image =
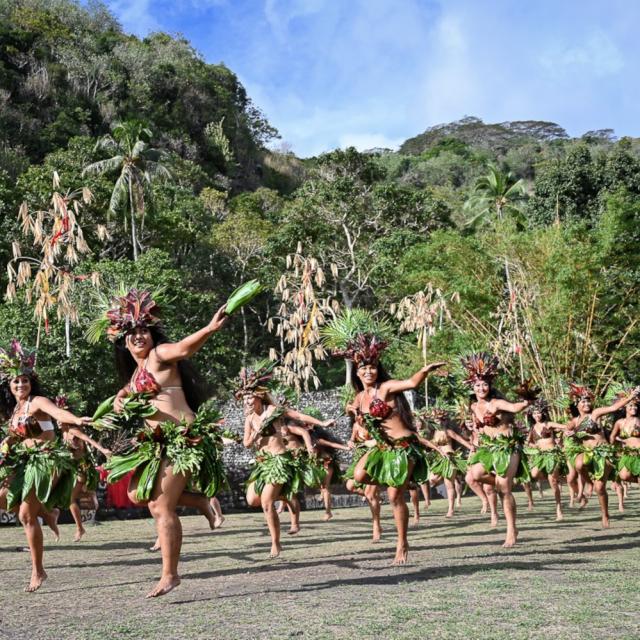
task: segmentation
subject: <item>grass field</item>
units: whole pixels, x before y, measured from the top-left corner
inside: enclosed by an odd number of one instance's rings
[[[524,495],[517,494],[520,517],[520,544],[513,549],[503,550],[504,520],[497,531],[489,531],[476,498],[465,498],[461,512],[451,521],[444,519],[445,500],[436,500],[419,527],[410,531],[410,563],[404,568],[389,567],[394,551],[394,530],[389,506],[383,506],[383,541],[372,546],[367,508],[336,509],[334,521],[323,523],[317,510],[302,513],[303,531],[293,539],[285,535],[283,556],[275,561],[266,560],[270,543],[260,513],[231,514],[220,531],[210,532],[203,517],[183,518],[185,533],[181,566],[183,585],[163,598],[151,601],[142,598],[159,575],[160,557],[146,550],[154,538],[153,520],[111,521],[90,529],[81,544],[72,543],[72,526],[62,526],[62,540],[55,545],[47,535],[45,563],[50,578],[36,595],[22,594],[30,573],[29,556],[14,549],[25,542],[21,528],[0,528],[1,575],[0,594],[1,638],[94,639],[135,638],[297,638],[422,639],[483,638],[498,639],[552,638],[589,640],[597,638],[640,639],[640,493],[633,489],[623,518],[614,509],[611,530],[601,530],[595,500],[582,512],[567,510],[566,521],[557,524],[549,491],[530,514],[523,509]]]

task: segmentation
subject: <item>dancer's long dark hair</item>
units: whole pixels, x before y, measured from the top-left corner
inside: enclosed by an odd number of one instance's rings
[[[10,381],[5,381],[0,386],[0,417],[4,420],[9,420],[11,417],[17,403],[15,398],[11,392],[10,387]],[[24,374],[20,375],[27,375],[31,384],[31,391],[30,396],[40,396],[44,395],[43,390],[38,378],[32,375]]]
[[[333,433],[329,430],[323,427],[319,426],[314,426],[310,433],[313,443],[317,442],[318,439],[322,439],[331,442],[335,444],[340,444],[344,445],[345,443]]]
[[[408,401],[402,392],[395,394],[396,408],[399,416],[405,427],[412,431],[416,431],[416,429]],[[351,369],[351,384],[357,393],[364,390],[364,387],[357,375],[357,368],[355,362]],[[377,363],[377,370],[378,374],[376,384],[382,383],[392,379],[381,364]]]
[[[189,360],[180,360],[177,364],[182,384],[183,391],[188,405],[194,413],[212,395],[210,386],[205,381],[194,366]],[[115,364],[122,387],[129,383],[137,365],[134,359],[126,346],[126,336],[115,342]],[[170,342],[164,333],[158,327],[152,326],[149,330],[153,343],[153,348],[160,344]]]

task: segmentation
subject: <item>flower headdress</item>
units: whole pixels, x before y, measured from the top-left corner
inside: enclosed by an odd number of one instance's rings
[[[97,306],[101,310],[99,316],[93,320],[85,335],[90,343],[97,343],[105,333],[110,341],[115,342],[137,328],[147,328],[160,325],[160,309],[158,301],[163,295],[165,288],[159,288],[153,292],[135,287],[129,288],[121,283],[115,290],[109,293],[97,292]]]
[[[0,381],[6,382],[18,376],[22,375],[35,376],[34,368],[36,356],[35,352],[25,352],[20,342],[13,338],[7,350],[0,348]]]
[[[635,390],[634,386],[625,381],[618,383],[614,383],[610,385],[604,398],[605,404],[609,405],[613,404],[623,398],[627,398],[633,394]],[[635,400],[637,403],[637,398]]]
[[[572,402],[576,403],[582,399],[587,399],[593,402],[595,395],[587,386],[580,385],[573,383],[569,383],[569,398]]]
[[[496,377],[498,370],[499,362],[498,357],[486,352],[472,354],[469,356],[461,358],[462,365],[466,371],[466,376],[464,383],[472,387],[477,381],[482,380],[490,382]]]
[[[277,362],[271,362],[261,361],[250,367],[243,367],[240,371],[239,375],[235,382],[236,389],[234,393],[235,398],[239,400],[245,395],[250,393],[259,397],[263,397],[270,391],[269,384],[273,378],[273,370]]]
[[[370,364],[374,365],[378,365],[382,352],[388,347],[388,342],[370,333],[361,333],[348,343],[345,349],[333,351],[334,357],[340,357],[352,360],[355,364],[358,367]]]

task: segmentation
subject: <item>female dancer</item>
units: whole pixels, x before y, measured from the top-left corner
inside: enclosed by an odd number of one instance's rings
[[[373,529],[371,541],[375,543],[380,541],[382,531],[380,520],[381,507],[380,490],[378,484],[364,484],[356,481],[354,477],[355,468],[366,453],[375,445],[375,441],[367,429],[363,419],[357,414],[358,406],[350,402],[345,409],[348,415],[354,416],[351,438],[347,443],[348,448],[353,452],[351,463],[343,475],[346,480],[346,490],[361,495],[365,498],[371,511]]]
[[[73,486],[73,461],[69,452],[56,437],[52,418],[60,422],[80,427],[91,422],[91,418],[86,417],[80,418],[69,412],[56,406],[54,402],[42,396],[37,376],[34,370],[35,354],[24,352],[19,342],[13,340],[8,350],[0,349],[0,380],[2,409],[10,418],[8,435],[0,445],[0,508],[11,511],[17,508],[20,521],[24,528],[30,550],[32,565],[32,575],[25,592],[35,592],[47,577],[43,564],[43,536],[38,516],[42,517],[57,534],[57,514],[51,511],[68,507]]]
[[[455,502],[457,494],[455,482],[458,473],[466,474],[466,461],[462,456],[462,450],[454,450],[454,441],[470,450],[474,447],[447,425],[449,421],[448,411],[436,407],[431,413],[434,427],[432,435],[428,440],[437,449],[429,454],[429,484],[434,487],[441,483],[445,485],[448,503],[448,510],[445,517],[451,518],[454,514]]]
[[[584,486],[590,477],[593,481],[593,488],[598,496],[601,512],[603,529],[609,527],[608,497],[606,489],[606,483],[615,461],[615,453],[608,441],[599,420],[604,416],[620,410],[637,397],[640,392],[640,387],[635,388],[611,405],[593,409],[594,394],[589,388],[571,383],[570,388],[570,408],[574,416],[566,426],[565,436],[574,461],[575,472],[583,479],[577,497],[579,502],[584,503]]]
[[[235,395],[238,400],[242,399],[245,413],[245,422],[243,443],[245,447],[257,449],[256,464],[247,482],[247,490],[246,499],[249,506],[262,507],[270,534],[272,543],[269,558],[277,558],[281,552],[279,519],[274,504],[280,497],[290,500],[295,489],[296,467],[292,454],[287,449],[282,432],[285,418],[314,425],[331,426],[336,421],[328,420],[323,422],[282,405],[275,404],[266,384],[271,381],[273,365],[253,368],[243,368],[240,373]]]
[[[475,453],[469,458],[468,483],[478,481],[492,487],[501,493],[507,528],[504,547],[513,547],[517,540],[516,517],[516,505],[512,492],[514,481],[520,478],[529,479],[522,451],[522,437],[512,424],[512,415],[525,409],[529,404],[529,400],[513,403],[502,399],[496,390],[492,388],[492,382],[497,373],[498,359],[487,353],[478,353],[461,360],[467,372],[466,384],[472,387],[475,398],[470,407],[474,421],[480,432],[479,445]],[[492,524],[497,523],[497,502],[495,493],[487,491],[492,517]]]
[[[325,522],[331,520],[333,516],[332,511],[332,503],[331,484],[339,482],[341,471],[336,456],[337,450],[349,450],[349,446],[344,443],[327,430],[321,427],[315,426],[310,433],[316,450],[316,454],[320,460],[325,471],[324,478],[320,486],[321,496],[323,500],[324,508],[325,512],[323,518]]]
[[[638,417],[638,401],[637,396],[625,406],[625,417],[616,421],[610,436],[610,442],[614,445],[620,444],[621,448],[618,459],[616,472],[619,483],[625,482],[636,481],[640,478],[640,417]],[[621,511],[624,511],[624,494],[619,497]],[[618,395],[628,395],[629,390]]]
[[[394,565],[406,564],[409,546],[407,538],[408,512],[404,494],[411,479],[418,484],[426,482],[428,473],[424,445],[426,441],[418,438],[407,401],[402,392],[418,387],[430,372],[440,367],[445,363],[434,363],[424,367],[407,380],[392,380],[378,361],[387,343],[370,334],[361,334],[350,343],[345,351],[335,354],[353,360],[352,383],[357,393],[353,403],[356,420],[364,424],[376,441],[375,446],[365,452],[354,468],[354,479],[360,483],[386,485],[389,501],[392,506],[398,537]]]
[[[215,518],[208,502],[224,481],[221,459],[222,441],[211,432],[206,414],[197,413],[204,398],[196,374],[185,360],[195,354],[213,334],[221,329],[228,320],[224,306],[217,311],[207,326],[175,343],[169,343],[160,328],[159,309],[149,292],[132,289],[126,296],[115,299],[115,306],[108,311],[101,325],[115,345],[117,367],[124,386],[118,393],[114,402],[114,410],[119,413],[130,395],[144,393],[155,412],[146,417],[144,428],[137,434],[136,442],[126,454],[113,456],[105,467],[110,471],[109,481],[115,481],[135,469],[129,487],[128,496],[134,504],[147,505],[155,521],[162,554],[162,575],[156,586],[148,593],[147,597],[163,596],[180,584],[178,565],[182,541],[182,527],[176,512],[177,506],[189,506],[209,514],[212,529]],[[187,491],[191,487],[200,493]]]
[[[540,484],[546,478],[553,492],[556,505],[556,521],[563,521],[563,516],[560,486],[560,480],[565,460],[564,452],[556,436],[556,431],[565,429],[566,426],[550,421],[548,405],[543,398],[538,398],[529,409],[529,416],[532,424],[527,440],[526,452],[530,469],[531,478],[535,480]]]
[[[69,508],[76,526],[74,541],[79,542],[86,533],[82,520],[79,498],[83,493],[91,495],[93,507],[96,513],[99,507],[96,492],[99,479],[99,474],[90,451],[87,446],[88,445],[99,451],[108,458],[111,456],[111,451],[92,439],[83,432],[81,427],[73,427],[67,424],[59,423],[64,443],[71,452],[75,468],[74,486],[71,495],[71,500]],[[55,399],[56,406],[66,410],[70,409],[66,395],[58,395]]]

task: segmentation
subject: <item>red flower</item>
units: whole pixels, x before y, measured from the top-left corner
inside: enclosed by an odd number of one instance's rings
[[[369,409],[370,415],[375,418],[382,420],[385,420],[392,413],[392,409],[387,403],[380,399],[376,398],[371,403]]]
[[[403,440],[397,443],[398,448],[399,447],[404,449],[409,448],[410,444],[407,440]]]
[[[11,427],[10,432],[21,439],[26,439],[29,435],[28,425],[25,423],[19,423],[17,426]]]

